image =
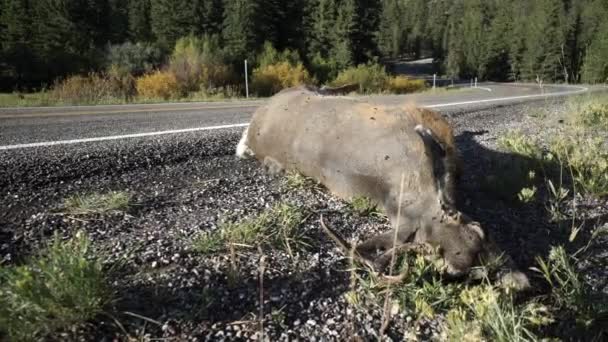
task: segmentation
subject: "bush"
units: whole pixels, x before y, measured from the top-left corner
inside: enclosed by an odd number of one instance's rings
[[[263,47],[263,51],[258,55],[258,67],[263,68],[283,62],[287,62],[292,65],[297,65],[302,63],[301,59],[297,51],[293,50],[287,49],[281,52],[275,49],[270,42],[265,42]]]
[[[608,194],[608,153],[603,139],[599,138],[593,139],[589,137],[582,136],[578,137],[566,136],[556,138],[551,144],[550,149],[551,155],[548,157],[554,156],[559,160],[561,164],[568,167],[578,191],[599,196],[604,196]]]
[[[588,127],[604,129],[608,129],[608,103],[604,102],[605,103],[594,103],[590,104],[584,108],[577,112],[576,119],[577,123],[581,124]]]
[[[336,78],[339,72],[339,67],[337,62],[333,59],[327,59],[323,58],[320,54],[316,54],[311,60],[310,66],[313,74],[317,81],[322,84],[327,83],[327,82]]]
[[[359,91],[364,94],[371,93],[377,93],[381,92],[385,89],[389,79],[389,75],[385,71],[384,67],[378,64],[362,64],[358,66],[349,68],[339,73],[337,77],[332,83],[333,86],[343,86],[349,84],[358,84],[360,89]]]
[[[180,87],[174,73],[163,71],[157,71],[155,73],[143,76],[137,79],[136,84],[137,91],[140,97],[151,99],[163,99],[165,100],[178,98],[181,94]]]
[[[178,40],[172,55],[169,68],[175,76],[180,86],[184,92],[203,90],[203,91],[220,87],[224,87],[231,83],[235,78],[232,69],[223,62],[224,58],[220,47],[218,38],[215,36],[206,36],[199,38],[193,36],[189,36]]]
[[[123,80],[116,79],[108,75],[102,75],[94,73],[84,76],[72,76],[62,81],[58,81],[53,87],[50,93],[50,98],[58,103],[71,104],[90,104],[111,103],[115,102],[119,99],[127,98],[132,91],[124,87]]]
[[[90,256],[90,240],[79,232],[74,239],[64,242],[56,235],[49,247],[34,260],[26,265],[16,267],[0,268],[0,330],[7,334],[10,340],[42,340],[50,333],[82,323],[93,318],[102,312],[103,308],[111,300],[100,260]]]
[[[389,92],[396,94],[403,94],[410,93],[422,90],[426,88],[426,83],[422,80],[414,80],[409,78],[405,76],[399,76],[389,77],[388,83],[386,87]]]
[[[160,66],[163,58],[162,51],[157,47],[153,45],[145,43],[135,43],[127,42],[122,44],[108,46],[106,60],[109,69],[120,70],[121,73],[139,76],[149,72]]]
[[[252,81],[252,87],[255,93],[260,96],[270,96],[286,88],[304,84],[312,82],[308,72],[301,63],[294,66],[285,61],[280,63],[266,66],[254,70]]]

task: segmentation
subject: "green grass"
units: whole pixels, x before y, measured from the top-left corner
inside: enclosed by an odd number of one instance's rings
[[[322,185],[318,182],[312,178],[304,176],[298,172],[290,171],[285,176],[282,182],[286,189],[291,190],[300,190],[305,189],[314,190],[312,189],[318,190],[322,190]]]
[[[66,199],[64,205],[64,209],[67,214],[76,215],[101,214],[111,212],[123,212],[129,209],[131,198],[128,193],[119,191],[112,191],[110,192],[101,194],[99,193],[95,193],[84,195],[75,195]]]
[[[245,100],[259,100],[255,97],[246,98],[237,96],[233,97],[224,96],[220,94],[214,94],[194,93],[182,98],[169,101],[158,98],[147,98],[137,97],[130,101],[127,101],[123,98],[114,98],[91,102],[83,101],[76,104],[57,100],[52,97],[48,92],[40,92],[36,93],[26,93],[22,94],[14,93],[4,93],[0,94],[0,108],[5,107],[44,107],[81,105],[108,105],[131,104],[151,104],[173,102],[177,103],[198,102],[244,101]]]
[[[594,292],[581,276],[576,267],[576,259],[568,254],[562,245],[551,249],[547,259],[537,258],[537,262],[539,266],[536,270],[545,280],[551,289],[550,298],[554,310],[557,314],[565,329],[571,333],[584,334],[588,336],[600,336],[608,333],[608,299],[604,294]]]
[[[498,139],[500,148],[523,158],[513,158],[506,161],[495,161],[499,164],[495,169],[498,174],[494,182],[487,181],[488,188],[492,189],[498,192],[511,192],[516,188],[520,198],[525,203],[533,193],[533,183],[536,173],[542,174],[546,181],[550,181],[554,184],[563,184],[564,177],[571,178],[574,186],[578,192],[600,196],[608,195],[608,151],[605,142],[602,138],[595,138],[586,134],[576,133],[562,133],[552,138],[544,151],[540,143],[518,132],[509,132]]]
[[[600,95],[594,94],[589,96],[575,98],[569,101],[567,112],[569,121],[575,126],[590,128],[608,130],[608,95],[602,94]]]
[[[533,299],[523,303],[516,303],[511,292],[506,289],[492,285],[487,277],[482,282],[445,281],[441,274],[441,262],[430,260],[409,251],[405,256],[400,256],[397,263],[401,272],[406,272],[403,281],[396,284],[383,284],[373,272],[358,278],[358,283],[363,290],[363,294],[352,291],[347,292],[347,301],[352,305],[360,305],[361,297],[372,297],[379,301],[384,300],[385,293],[392,293],[393,299],[397,301],[400,310],[413,314],[415,319],[434,319],[440,314],[446,318],[441,327],[441,339],[448,341],[536,341],[539,329],[552,323],[553,319],[549,307]]]
[[[379,214],[377,207],[377,205],[374,201],[367,197],[363,196],[358,196],[352,198],[349,203],[350,205],[351,211],[361,216],[370,216]]]
[[[96,317],[111,299],[111,294],[108,289],[101,262],[92,255],[89,238],[80,232],[72,239],[64,242],[56,235],[48,247],[26,264],[19,266],[0,267],[0,330],[7,334],[10,340],[19,341],[44,339],[46,335],[87,321]]]
[[[228,250],[229,245],[240,247],[254,247],[260,245],[270,246],[285,251],[293,256],[301,250],[310,247],[310,240],[302,230],[302,224],[305,219],[305,212],[294,205],[285,203],[280,203],[263,212],[258,216],[236,222],[223,223],[215,232],[201,234],[193,241],[194,249],[200,253],[206,254],[219,252]]]

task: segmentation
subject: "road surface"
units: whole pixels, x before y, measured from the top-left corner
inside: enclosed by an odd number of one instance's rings
[[[97,142],[106,140],[133,139],[149,136],[175,134],[200,130],[211,130],[245,126],[253,113],[264,100],[206,103],[192,103],[132,105],[54,107],[32,108],[0,108],[0,150],[9,150],[54,145]],[[395,95],[369,96],[363,98],[373,103],[384,104],[399,104],[412,103],[440,110],[447,109],[490,107],[520,102],[540,100],[546,98],[580,94],[590,91],[587,87],[575,86],[545,86],[541,88],[532,84],[481,84],[478,88],[431,92],[399,96]]]

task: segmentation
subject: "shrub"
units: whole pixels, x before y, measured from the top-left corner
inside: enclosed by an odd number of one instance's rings
[[[576,137],[570,136],[562,136],[553,140],[550,147],[551,154],[557,158],[563,166],[568,167],[574,182],[580,191],[601,196],[608,194],[608,153],[603,139],[583,136]]]
[[[283,89],[311,82],[310,76],[308,72],[301,63],[294,66],[285,61],[280,63],[266,66],[254,70],[252,81],[252,89],[260,96],[269,96],[275,94]]]
[[[191,91],[212,89],[225,86],[234,81],[234,73],[230,67],[223,63],[224,59],[217,36],[206,36],[199,38],[192,36],[179,39],[172,54],[169,68],[174,74],[182,90],[186,92]]]
[[[577,123],[582,124],[582,125],[595,128],[608,129],[608,103],[592,103],[578,111],[576,118]]]
[[[163,99],[165,100],[177,98],[181,95],[180,87],[174,73],[163,71],[157,71],[157,72],[137,78],[136,86],[139,96],[149,99]]]
[[[426,83],[422,80],[414,80],[409,78],[405,76],[396,76],[388,78],[388,83],[386,88],[390,93],[399,94],[404,94],[418,91],[422,90],[426,88]]]
[[[323,58],[320,54],[316,54],[311,60],[310,67],[313,74],[317,81],[322,84],[327,82],[336,78],[340,70],[337,62],[333,59],[327,59]]]
[[[297,65],[302,63],[301,59],[298,52],[294,50],[287,49],[281,52],[275,49],[270,42],[265,42],[262,52],[257,56],[258,64],[258,68],[264,68],[268,66],[278,64],[283,62],[287,62],[292,65]]]
[[[341,86],[354,83],[359,85],[360,92],[365,94],[382,92],[386,87],[389,77],[382,65],[371,63],[369,64],[362,64],[356,67],[349,68],[339,73],[336,79],[332,83],[333,86]]]
[[[123,73],[138,76],[142,75],[151,71],[160,66],[163,58],[162,51],[157,47],[151,44],[138,42],[139,43],[134,44],[130,42],[116,45],[110,45],[107,50],[106,59],[106,63],[109,69],[119,70]]]
[[[102,75],[94,73],[84,76],[71,76],[62,81],[56,82],[50,93],[50,98],[59,103],[72,104],[90,104],[111,103],[127,97],[127,90],[122,86],[122,82],[107,75]]]
[[[608,318],[608,302],[603,294],[597,292],[579,273],[575,258],[567,254],[563,246],[551,248],[548,259],[536,258],[539,268],[535,270],[541,274],[550,287],[553,305],[558,312],[561,322],[566,322],[562,328],[571,336],[577,336],[584,340],[600,340],[593,337],[605,336],[608,332],[606,325]]]
[[[9,335],[9,340],[37,340],[45,338],[47,334],[79,324],[91,319],[102,312],[103,308],[110,301],[110,293],[107,288],[101,262],[95,258],[91,258],[90,241],[85,235],[78,233],[73,239],[64,242],[56,235],[49,247],[28,264],[16,267],[0,268],[0,329]]]

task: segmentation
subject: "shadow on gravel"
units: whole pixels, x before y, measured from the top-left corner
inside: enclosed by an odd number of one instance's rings
[[[213,331],[216,325],[235,332],[241,329],[243,333],[252,333],[259,329],[260,295],[260,285],[256,270],[250,267],[243,269],[236,279],[231,279],[227,269],[212,270],[202,265],[192,265],[201,273],[197,277],[188,279],[189,275],[179,272],[169,272],[168,278],[149,284],[130,284],[120,290],[120,298],[116,305],[117,312],[129,312],[161,322],[176,322],[174,328],[197,332],[203,337]],[[273,265],[269,263],[265,272],[263,289],[265,325],[293,326],[296,320],[306,322],[307,318],[303,312],[312,301],[334,300],[348,289],[348,272],[318,267],[302,272],[295,271],[288,274],[272,274]],[[144,324],[145,320],[122,315],[125,323],[136,326]],[[160,329],[160,326],[148,325],[148,333]],[[281,317],[281,322],[276,322],[275,316],[279,312]],[[179,334],[179,331],[164,331],[170,335]],[[186,278],[189,285],[182,284]]]
[[[532,181],[527,178],[527,174],[536,161],[518,154],[506,153],[489,149],[477,142],[474,137],[486,134],[487,130],[479,132],[464,132],[456,137],[456,142],[462,153],[463,160],[467,161],[464,167],[464,176],[460,183],[460,203],[464,204],[462,209],[467,212],[476,220],[480,221],[482,225],[496,241],[502,249],[511,255],[523,270],[535,265],[535,256],[546,257],[552,245],[568,245],[572,226],[583,226],[576,240],[580,242],[578,248],[589,240],[591,229],[608,221],[608,215],[601,215],[589,221],[567,219],[563,220],[552,220],[545,204],[548,194],[542,179],[542,175],[538,175],[537,181]],[[526,204],[519,202],[517,196],[522,187],[537,186],[539,199]],[[557,170],[559,165],[547,165],[547,170]],[[569,189],[569,184],[564,179],[564,187]]]

